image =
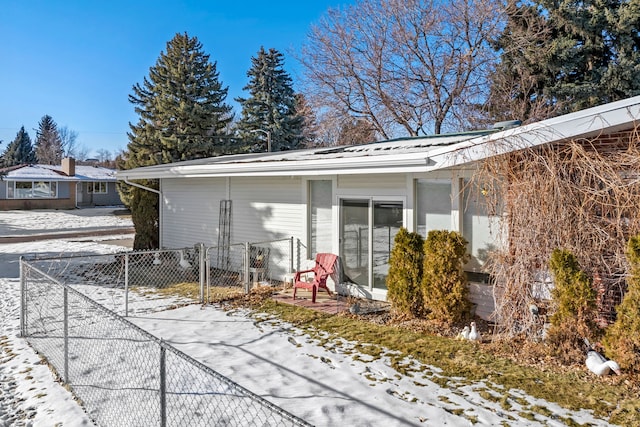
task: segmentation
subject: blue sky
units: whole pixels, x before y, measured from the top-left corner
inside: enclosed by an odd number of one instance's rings
[[[39,120],[45,114],[51,115],[59,127],[65,126],[78,132],[78,143],[87,147],[94,154],[99,148],[114,151],[126,148],[128,123],[138,121],[128,97],[134,84],[143,80],[170,39],[179,31],[198,38],[212,61],[216,61],[222,83],[229,88],[228,102],[240,113],[233,99],[244,94],[242,89],[247,83],[246,73],[253,57],[261,47],[279,49],[285,56],[285,67],[296,83],[300,70],[294,56],[306,38],[310,25],[318,20],[329,7],[335,8],[354,1],[345,0],[277,1],[231,1],[191,0],[187,1],[137,0],[78,1],[74,0],[1,0],[0,5],[0,138],[0,153],[14,139],[19,128],[24,125],[33,141]]]

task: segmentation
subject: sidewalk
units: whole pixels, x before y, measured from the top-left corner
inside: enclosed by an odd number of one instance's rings
[[[0,244],[19,243],[43,240],[83,237],[89,237],[111,235],[135,234],[135,229],[132,227],[117,227],[117,228],[86,230],[79,231],[67,230],[58,232],[22,235],[4,236],[0,237]]]

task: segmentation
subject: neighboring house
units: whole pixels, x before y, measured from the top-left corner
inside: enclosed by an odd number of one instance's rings
[[[22,165],[0,169],[0,210],[27,209],[70,209],[82,206],[106,206],[122,204],[116,188],[115,170],[94,166],[76,166],[74,158],[64,158],[61,166],[47,165]]]
[[[640,116],[640,96],[519,127],[455,134],[401,139],[362,145],[281,152],[224,156],[127,170],[117,172],[118,179],[130,182],[140,179],[160,179],[160,241],[163,248],[188,247],[200,242],[214,247],[217,243],[220,212],[229,212],[222,208],[221,201],[230,200],[232,208],[226,224],[232,224],[230,242],[255,242],[294,236],[305,250],[303,256],[311,260],[318,251],[340,254],[345,274],[351,284],[345,287],[352,294],[382,300],[386,298],[385,278],[388,270],[388,257],[396,233],[401,225],[424,236],[432,229],[459,230],[468,241],[471,260],[466,267],[471,282],[471,298],[478,306],[476,314],[487,319],[493,310],[493,294],[483,269],[487,253],[498,245],[492,224],[501,217],[491,217],[477,200],[484,194],[468,185],[482,160],[495,155],[528,147],[582,137],[596,137],[634,128]]]

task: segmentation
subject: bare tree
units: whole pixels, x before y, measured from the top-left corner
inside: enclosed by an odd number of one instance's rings
[[[64,157],[73,157],[77,158],[77,142],[78,132],[70,129],[66,126],[58,128],[58,133],[60,137]]]
[[[304,67],[308,94],[316,107],[338,110],[368,121],[380,136],[387,139],[399,134],[417,135],[429,133],[427,126],[438,134],[445,128],[463,127],[466,123],[466,107],[484,102],[487,77],[496,60],[496,54],[489,45],[489,41],[498,34],[503,21],[499,1],[459,0],[365,0],[344,9],[332,9],[311,29],[308,42],[303,48],[301,61]]]
[[[111,161],[112,159],[112,154],[109,150],[105,149],[98,149],[96,152],[98,161],[101,163],[105,163]]]
[[[86,146],[81,144],[76,147],[75,146],[74,152],[72,156],[79,160],[84,160],[88,158],[89,157],[90,149]]]

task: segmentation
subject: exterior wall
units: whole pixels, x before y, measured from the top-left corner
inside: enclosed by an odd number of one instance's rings
[[[403,174],[381,175],[344,175],[338,177],[338,189],[389,189],[398,190],[405,194],[406,192],[406,176]]]
[[[226,199],[226,180],[222,178],[203,178],[199,179],[162,179],[162,195],[163,199],[160,216],[161,222],[161,245],[165,248],[177,248],[190,247],[197,243],[203,243],[208,246],[216,245],[218,240],[218,222],[220,200]]]
[[[163,201],[161,215],[162,246],[166,248],[189,247],[201,242],[208,246],[217,246],[220,200],[232,200],[232,227],[230,239],[231,243],[270,241],[292,237],[307,245],[307,180],[299,177],[231,177],[229,178],[169,179],[162,180]],[[332,224],[329,231],[334,237],[333,252],[338,253],[338,219],[339,197],[399,197],[405,200],[405,225],[410,229],[415,229],[415,219],[413,214],[415,176],[408,174],[398,174],[388,175],[381,174],[364,176],[338,176],[335,180]],[[493,310],[492,286],[484,284],[470,283],[470,299],[476,306],[476,314],[488,320]],[[452,192],[459,196],[459,175],[450,173],[440,174],[436,177],[443,180],[448,176],[452,183]],[[288,270],[287,263],[275,261],[279,265],[270,273],[275,280]],[[457,221],[459,203],[452,203],[452,225],[459,224],[459,232],[465,220]],[[471,210],[462,214],[474,219],[483,213]],[[283,254],[275,253],[276,260],[284,260]],[[379,293],[368,297],[384,298],[385,294]],[[294,264],[299,265],[301,259],[295,259]],[[306,251],[300,250],[302,259]]]
[[[220,200],[232,200],[231,243],[262,242],[291,238],[303,240],[303,218],[306,214],[306,204],[302,201],[301,178],[262,178],[258,179],[244,178],[203,178],[201,179],[162,179],[161,245],[166,248],[189,247],[201,242],[208,246],[216,246],[218,241]],[[284,241],[276,245],[270,245],[270,276],[276,280],[282,280],[284,275],[289,269],[289,243]]]
[[[231,242],[252,242],[273,240],[287,238],[293,236],[304,241],[305,230],[303,230],[303,218],[306,214],[306,201],[302,199],[302,178],[274,177],[256,179],[243,177],[230,179],[230,195],[233,205],[233,214]]]
[[[81,196],[81,201],[78,199],[78,206],[105,206],[122,205],[122,202],[116,186],[116,182],[107,182],[107,194],[91,193],[87,191],[85,183],[77,184],[80,186]]]

